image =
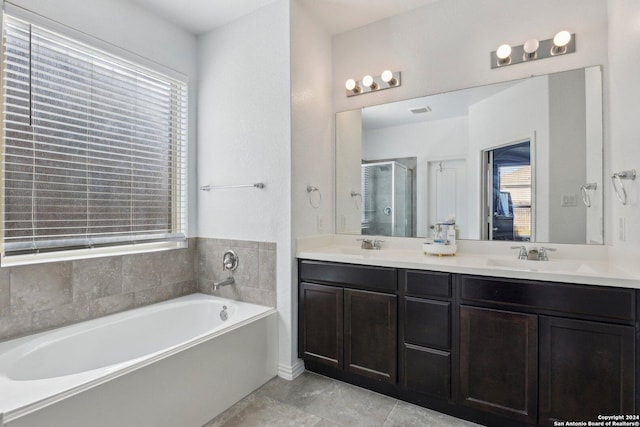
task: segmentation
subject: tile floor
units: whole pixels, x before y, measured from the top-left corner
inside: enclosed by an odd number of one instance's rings
[[[288,381],[277,377],[272,380],[209,422],[204,427],[304,426],[325,427],[337,426],[341,427],[356,426],[409,427],[413,426],[428,427],[441,427],[478,426],[472,423],[433,411],[335,380],[308,372],[307,371],[293,381]]]

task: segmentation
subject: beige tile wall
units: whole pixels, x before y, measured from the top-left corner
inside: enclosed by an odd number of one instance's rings
[[[276,243],[216,239],[198,238],[198,256],[197,267],[198,285],[200,292],[237,300],[276,307]],[[232,273],[235,280],[235,285],[219,287],[218,291],[213,291],[213,282],[226,279],[229,273],[224,271],[222,263],[224,252],[230,249],[235,251],[239,259],[238,268]]]
[[[0,268],[0,340],[12,338],[157,302],[200,291],[211,294],[213,281],[226,277],[222,270],[222,255],[226,249],[233,249],[238,253],[240,260],[238,269],[235,273],[236,285],[222,288],[215,294],[234,299],[276,307],[275,270],[275,244],[271,243],[209,239],[189,239],[188,248],[154,253],[110,257],[4,268]]]

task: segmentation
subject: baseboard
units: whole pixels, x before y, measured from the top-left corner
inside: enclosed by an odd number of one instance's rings
[[[305,370],[304,362],[300,359],[296,359],[298,360],[292,365],[278,364],[278,376],[284,379],[288,380],[292,380],[302,374]]]

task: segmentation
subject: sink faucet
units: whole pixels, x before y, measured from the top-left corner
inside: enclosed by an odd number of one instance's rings
[[[541,247],[539,249],[538,260],[541,261],[548,261],[548,256],[547,251],[555,252],[557,250],[553,248]]]
[[[380,250],[381,248],[381,244],[384,240],[375,240],[364,238],[360,239],[356,239],[362,242],[361,245],[361,249],[374,250]]]
[[[528,255],[526,247],[523,245],[521,246],[511,246],[511,249],[517,249],[519,250],[518,259],[523,260],[524,260],[528,259]]]

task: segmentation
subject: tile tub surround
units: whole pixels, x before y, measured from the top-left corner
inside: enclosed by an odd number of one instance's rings
[[[196,239],[189,239],[188,248],[142,254],[126,255],[0,268],[0,340],[8,339],[162,301],[196,292],[198,288],[195,268],[196,252]]]
[[[197,263],[197,273],[198,287],[200,292],[236,300],[276,307],[277,294],[276,287],[276,244],[268,242],[245,241],[203,238],[198,238]],[[229,273],[223,270],[222,260],[224,252],[228,250],[235,251],[239,259],[238,268],[232,274],[235,280],[235,285],[221,286],[217,291],[213,291],[213,283],[227,278]]]
[[[453,427],[478,426],[476,424],[404,402],[309,372],[306,372],[294,380],[289,381],[276,377],[266,384],[206,424],[205,427],[227,427],[282,426],[287,425],[325,427],[331,426],[404,427]]]
[[[276,307],[276,243],[202,238],[189,238],[188,248],[142,254],[126,255],[21,266],[0,268],[0,340],[13,338],[170,299],[200,291],[242,301]],[[226,249],[234,249],[241,259],[238,268],[234,273],[236,285],[224,287],[214,294],[212,288],[213,281],[221,280],[227,276],[222,270],[222,255]]]

